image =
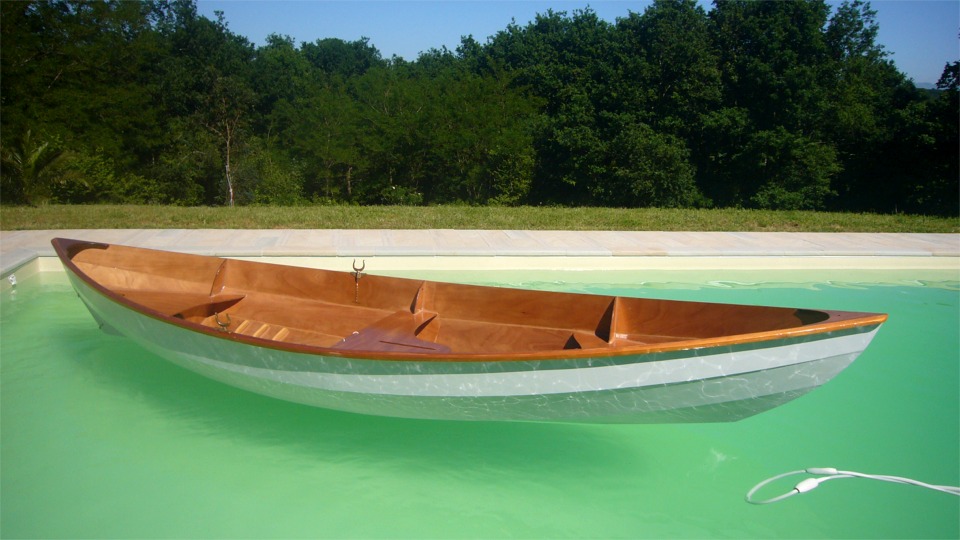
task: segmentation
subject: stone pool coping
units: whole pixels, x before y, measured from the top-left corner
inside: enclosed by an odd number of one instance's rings
[[[602,269],[663,268],[848,268],[895,269],[904,268],[960,270],[960,234],[912,233],[832,233],[593,231],[458,230],[356,230],[334,229],[311,230],[287,229],[76,229],[52,230],[0,231],[0,275],[5,276],[45,260],[54,264],[41,265],[40,271],[55,270],[59,267],[49,240],[57,236],[208,255],[245,258],[309,258],[335,260],[346,258],[379,258],[392,268],[477,269],[480,256],[484,259],[482,268]]]

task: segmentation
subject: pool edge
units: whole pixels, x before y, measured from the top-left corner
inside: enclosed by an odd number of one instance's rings
[[[960,278],[960,233],[826,233],[602,231],[421,230],[326,230],[91,229],[87,230],[52,230],[0,231],[0,287],[10,288],[9,276],[25,277],[40,272],[62,270],[49,243],[51,238],[59,236],[233,258],[254,258],[261,260],[350,271],[344,260],[365,259],[380,271],[439,270],[477,270],[479,260],[484,270],[821,270],[922,270],[955,271]]]

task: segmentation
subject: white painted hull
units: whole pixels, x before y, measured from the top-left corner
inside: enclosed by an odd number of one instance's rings
[[[290,351],[267,344],[257,346],[196,331],[133,311],[111,300],[68,272],[75,289],[98,321],[169,361],[223,383],[273,397],[309,405],[364,414],[431,419],[648,423],[734,421],[791,401],[828,381],[850,364],[869,344],[879,326],[864,327],[765,342],[613,357],[583,358],[572,360],[495,361],[388,361]]]

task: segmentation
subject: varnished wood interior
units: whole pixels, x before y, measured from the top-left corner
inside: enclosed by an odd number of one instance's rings
[[[53,242],[62,258],[84,279],[156,316],[178,320],[232,336],[245,336],[298,346],[323,348],[346,354],[367,352],[421,356],[451,355],[514,358],[559,351],[572,356],[583,350],[605,355],[650,346],[769,333],[782,333],[811,328],[829,329],[830,325],[861,325],[882,323],[886,316],[863,314],[560,293],[462,285],[377,276],[327,271],[58,239]]]

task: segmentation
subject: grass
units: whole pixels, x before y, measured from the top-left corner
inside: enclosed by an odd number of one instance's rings
[[[465,229],[720,231],[835,232],[889,232],[960,233],[960,219],[897,214],[893,215],[730,209],[704,210],[587,208],[432,206],[428,207],[374,206],[220,207],[137,206],[133,205],[46,205],[35,207],[13,206],[0,207],[0,230],[51,229],[164,228],[249,229]]]

